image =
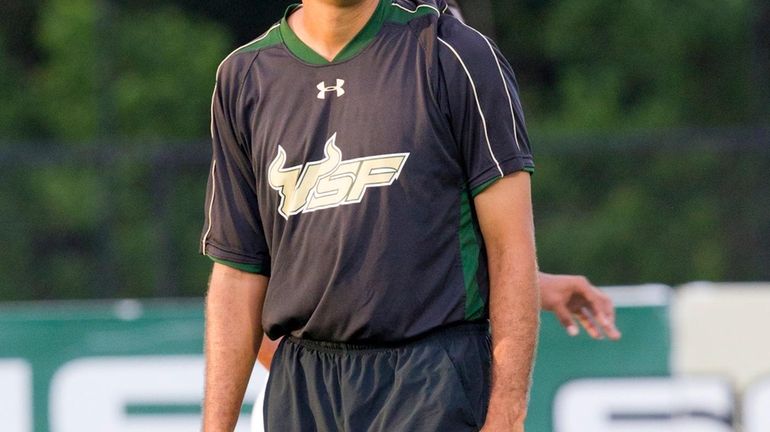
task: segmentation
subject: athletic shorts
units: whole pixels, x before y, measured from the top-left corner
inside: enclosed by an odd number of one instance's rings
[[[279,345],[272,363],[264,404],[265,431],[270,432],[433,432],[479,431],[485,420],[490,390],[491,349],[488,323],[479,323],[465,323],[437,330],[416,339],[401,344],[379,345],[361,345],[319,342],[287,337]]]

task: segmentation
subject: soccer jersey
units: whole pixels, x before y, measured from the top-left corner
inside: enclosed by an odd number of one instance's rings
[[[494,181],[516,171],[534,169],[513,71],[492,42],[448,13],[444,0],[382,0],[369,22],[333,61],[328,61],[307,47],[288,26],[287,17],[300,6],[290,7],[283,19],[255,40],[229,55],[219,67],[212,105],[213,154],[207,193],[201,251],[217,262],[270,277],[262,316],[265,332],[273,338],[288,334],[314,340],[357,342],[387,342],[407,339],[445,325],[487,318],[489,284],[484,246],[473,205],[473,197]]]

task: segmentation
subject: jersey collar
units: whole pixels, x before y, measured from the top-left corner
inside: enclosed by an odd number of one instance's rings
[[[290,52],[303,61],[315,65],[328,65],[345,61],[351,59],[369,45],[369,44],[378,34],[383,24],[387,5],[387,0],[380,0],[378,6],[373,15],[368,22],[362,29],[337,55],[331,62],[316,52],[299,39],[288,23],[288,16],[302,6],[299,4],[294,4],[289,6],[280,24],[280,31],[282,39]]]

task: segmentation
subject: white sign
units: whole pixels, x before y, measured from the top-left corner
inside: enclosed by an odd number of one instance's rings
[[[33,416],[32,397],[32,368],[25,360],[15,359],[9,360],[0,360],[0,408],[0,425],[5,432],[27,432],[32,431]]]
[[[621,379],[583,379],[566,383],[558,392],[554,402],[554,426],[556,432],[644,432],[655,431],[678,432],[732,432],[732,414],[734,409],[731,388],[724,381],[714,378],[687,379],[683,378],[625,378]]]
[[[204,383],[204,365],[202,356],[144,356],[140,357],[105,357],[76,359],[59,368],[52,381],[49,407],[50,411],[51,432],[72,432],[95,431],[126,432],[185,432],[199,430],[201,424],[199,407],[201,403]],[[261,387],[264,374],[257,367],[246,394],[246,400],[254,400],[257,389]],[[236,431],[249,431],[249,419],[247,414],[238,424]]]
[[[770,431],[770,377],[750,387],[747,392],[743,401],[744,409],[744,432],[765,432]]]

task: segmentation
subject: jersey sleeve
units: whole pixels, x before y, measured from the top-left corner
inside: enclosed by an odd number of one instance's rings
[[[440,92],[439,99],[449,119],[453,135],[457,142],[467,178],[467,186],[475,196],[496,180],[516,171],[534,172],[534,164],[525,125],[523,112],[518,93],[518,87],[512,68],[493,43],[479,32],[461,23],[454,17],[443,16],[438,39],[438,57],[440,64]]]
[[[200,252],[215,261],[247,272],[270,275],[270,257],[259,214],[255,176],[245,133],[240,133],[237,124],[238,77],[235,68],[225,60],[219,70],[212,100],[211,118],[212,158],[207,186],[205,206],[205,221],[201,239]]]

